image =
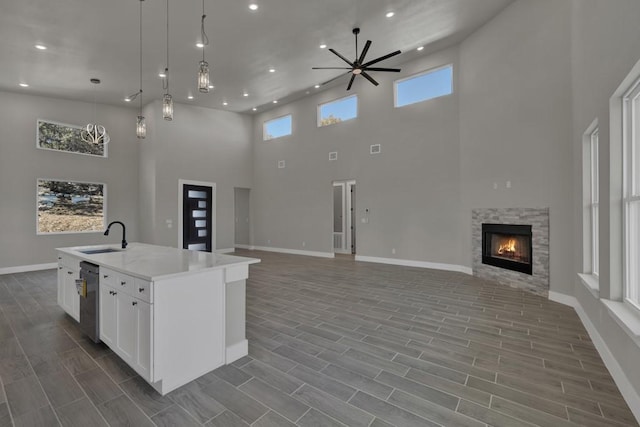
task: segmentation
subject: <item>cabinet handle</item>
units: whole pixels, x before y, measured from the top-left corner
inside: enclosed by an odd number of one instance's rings
[[[57,267],[61,270],[63,267],[61,266]]]
[[[105,279],[109,277],[109,275],[105,275],[107,274],[103,275],[103,279],[104,277]]]
[[[117,295],[117,292],[114,291],[113,294],[114,296]]]
[[[117,292],[113,291],[109,291],[110,295],[115,295],[113,296],[117,295]]]
[[[66,272],[70,275],[71,275],[74,273],[71,271]]]
[[[139,292],[141,293],[144,292],[145,288],[139,288]]]
[[[126,281],[121,281],[121,286],[122,286],[126,285]]]
[[[135,302],[132,302],[132,305],[135,306],[137,305],[137,302],[133,301]]]
[[[63,258],[61,257],[56,258],[59,260],[60,260]]]

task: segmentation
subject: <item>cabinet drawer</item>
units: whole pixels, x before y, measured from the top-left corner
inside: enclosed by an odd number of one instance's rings
[[[129,295],[133,295],[134,285],[135,279],[131,276],[112,270],[108,268],[100,267],[100,283],[112,287],[119,292],[123,292]]]
[[[99,281],[100,279],[100,285],[106,285],[115,288],[117,281],[117,277],[119,273],[104,267],[100,267],[100,271],[99,272],[100,276]]]
[[[67,254],[58,253],[57,258],[59,267],[69,267],[70,269],[78,271],[79,269],[79,264],[80,260],[79,259],[72,256],[66,255]]]
[[[135,278],[134,285],[134,291],[133,296],[149,303],[152,303],[153,299],[153,288],[152,283],[139,278]]]

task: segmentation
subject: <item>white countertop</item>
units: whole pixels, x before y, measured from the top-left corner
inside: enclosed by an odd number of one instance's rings
[[[121,249],[119,245],[100,245],[57,248],[59,252],[121,272],[129,274],[149,281],[211,270],[228,268],[229,266],[259,263],[261,259],[233,256],[229,255],[196,251],[138,243],[130,243],[126,249]],[[96,254],[85,254],[80,251],[103,249],[113,248],[118,252],[112,252]]]

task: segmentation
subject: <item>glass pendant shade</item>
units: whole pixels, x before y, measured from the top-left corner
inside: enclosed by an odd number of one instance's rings
[[[171,121],[173,118],[173,103],[172,96],[168,93],[163,96],[163,118],[166,120]]]
[[[207,62],[201,60],[198,75],[198,90],[203,93],[208,93],[210,89],[209,88],[210,83],[209,76],[209,66]]]
[[[146,135],[146,124],[145,117],[141,115],[137,115],[136,130],[136,134],[138,139],[145,139]]]

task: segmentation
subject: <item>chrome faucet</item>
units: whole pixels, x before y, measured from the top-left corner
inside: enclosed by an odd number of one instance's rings
[[[119,224],[122,226],[123,232],[121,246],[124,250],[127,246],[126,235],[126,229],[124,224],[120,221],[112,221],[108,226],[104,233],[105,236],[108,236],[109,234],[110,229],[113,224]]]

